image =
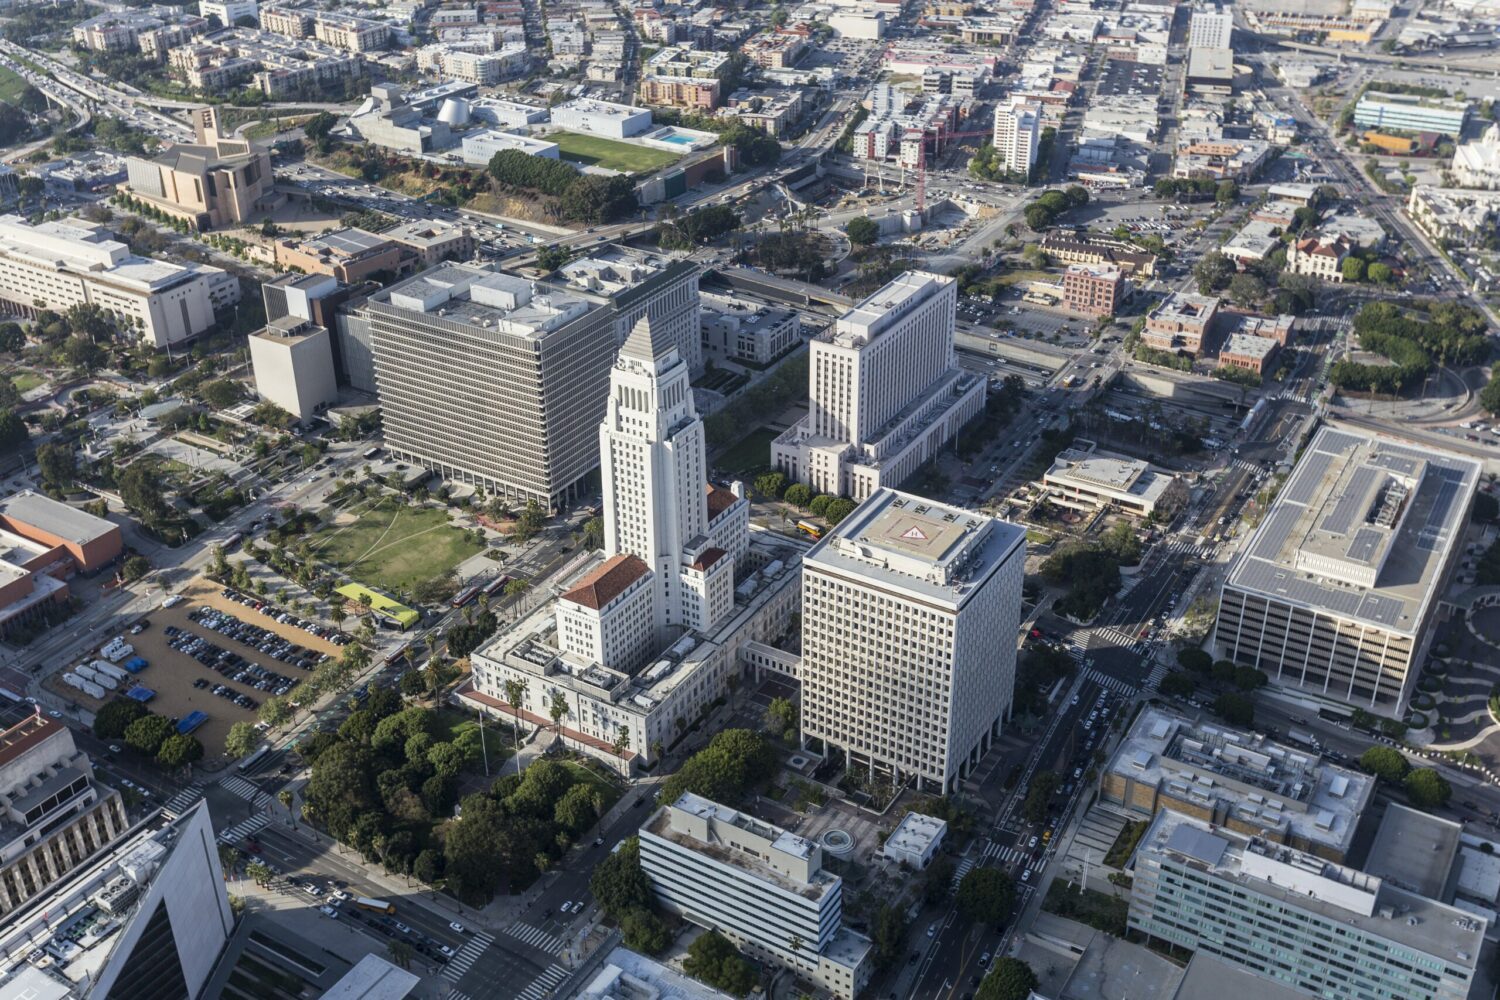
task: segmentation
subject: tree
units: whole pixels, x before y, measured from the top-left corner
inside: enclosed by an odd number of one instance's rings
[[[640,865],[638,837],[633,836],[623,841],[620,847],[595,865],[589,884],[589,889],[604,911],[612,919],[619,920],[630,911],[648,909],[652,905],[653,895],[651,886]]]
[[[1061,783],[1059,775],[1052,771],[1041,771],[1034,776],[1022,805],[1022,813],[1027,822],[1040,823],[1047,817],[1052,796]]]
[[[520,722],[519,713],[521,704],[525,697],[527,686],[526,682],[513,678],[507,678],[503,684],[506,700],[513,712],[513,730],[518,769],[520,765],[519,744]]]
[[[548,710],[555,729],[561,729],[561,720],[569,715],[570,711],[566,697],[560,690],[552,690],[550,697]]]
[[[215,409],[225,409],[240,401],[243,395],[244,388],[241,383],[227,379],[219,379],[202,384],[199,389],[199,394],[208,405]]]
[[[121,576],[127,581],[134,581],[140,579],[150,572],[150,563],[143,556],[133,555],[126,558],[121,567]]]
[[[127,745],[144,756],[155,756],[164,742],[174,731],[171,723],[164,717],[148,714],[133,722],[125,729],[124,738]]]
[[[623,942],[628,949],[649,955],[657,955],[664,951],[671,944],[672,934],[662,919],[649,910],[639,908],[628,911],[619,921]]]
[[[819,494],[811,499],[806,507],[812,515],[820,517],[824,516],[829,505],[835,498],[826,494]]]
[[[811,488],[805,484],[799,483],[792,483],[785,491],[782,497],[785,501],[801,509],[806,509],[813,498],[813,494]]]
[[[35,450],[38,468],[45,482],[59,488],[66,487],[72,484],[76,475],[76,454],[70,443],[49,442],[41,445]]]
[[[851,220],[845,227],[845,234],[854,246],[870,246],[877,242],[879,235],[879,226],[871,218],[860,216]]]
[[[1002,925],[1010,914],[1015,898],[1014,884],[1008,875],[1000,869],[987,866],[972,868],[960,881],[956,897],[956,905],[959,912],[964,918],[973,922],[996,926]]]
[[[1392,269],[1387,265],[1379,261],[1375,261],[1368,264],[1366,271],[1366,277],[1369,282],[1377,284],[1388,284],[1393,278]]]
[[[1233,677],[1233,683],[1240,691],[1249,692],[1264,686],[1269,682],[1266,674],[1254,667],[1246,665],[1235,666]]]
[[[795,738],[798,721],[798,713],[796,705],[787,697],[776,697],[771,700],[765,713],[766,726],[777,736],[784,736],[789,739]]]
[[[1025,1000],[1037,987],[1038,979],[1028,964],[1021,960],[1009,957],[995,959],[988,974],[981,983],[976,993],[976,1000]]]
[[[543,246],[536,251],[535,262],[538,269],[548,273],[556,271],[571,260],[572,252],[570,248],[559,246]]]
[[[1188,670],[1200,673],[1207,673],[1213,665],[1213,657],[1207,652],[1197,647],[1187,647],[1177,651],[1177,661],[1179,665]]]
[[[400,691],[404,696],[411,697],[419,696],[427,690],[427,686],[419,670],[408,670],[401,675],[398,686]]]
[[[291,710],[285,699],[280,697],[267,698],[258,711],[258,719],[273,728],[279,726],[291,717]]]
[[[443,855],[435,849],[427,848],[417,854],[412,867],[412,876],[427,885],[434,885],[442,877],[443,869]]]
[[[148,464],[136,462],[126,468],[118,477],[118,487],[121,498],[129,509],[149,525],[155,525],[165,517],[169,508],[163,495],[160,479]]]
[[[554,821],[561,827],[575,837],[589,828],[599,817],[602,798],[598,790],[588,783],[579,783],[567,789],[558,801],[554,809]]]
[[[233,758],[243,757],[254,751],[260,740],[259,734],[249,722],[241,721],[233,724],[227,734],[225,742],[226,753]]]
[[[324,110],[302,125],[303,134],[313,143],[315,148],[320,152],[326,153],[332,146],[331,130],[338,124],[338,116]]]
[[[1241,728],[1250,728],[1254,723],[1254,702],[1245,695],[1231,692],[1220,695],[1212,704],[1212,711],[1231,725]]]
[[[1235,271],[1233,262],[1223,254],[1216,251],[1205,254],[1194,267],[1193,274],[1196,280],[1199,294],[1210,295],[1228,285]]]
[[[123,737],[128,727],[149,713],[142,703],[127,699],[120,698],[103,705],[95,715],[92,733],[101,740],[111,740]]]
[[[1420,768],[1412,771],[1405,777],[1404,784],[1409,801],[1418,808],[1431,810],[1444,806],[1450,799],[1452,792],[1451,784],[1433,768]]]
[[[591,551],[603,548],[604,522],[601,517],[591,517],[585,521],[582,527],[582,544],[585,550]]]
[[[1364,281],[1366,277],[1366,262],[1359,258],[1350,256],[1345,258],[1341,266],[1342,276],[1346,282],[1356,283]]]
[[[162,741],[156,755],[157,762],[166,767],[181,767],[203,759],[204,749],[200,741],[192,735],[172,733]]]
[[[1182,670],[1168,672],[1162,679],[1158,686],[1159,693],[1169,696],[1186,698],[1191,696],[1196,689],[1196,684],[1191,675]]]
[[[1391,747],[1378,745],[1369,748],[1360,755],[1358,762],[1362,769],[1382,780],[1392,783],[1397,783],[1404,780],[1410,768],[1408,761],[1400,752]]]
[[[387,949],[388,957],[391,963],[403,969],[409,969],[413,955],[413,949],[406,941],[392,939],[388,944]]]
[[[852,500],[847,498],[837,498],[828,503],[824,515],[830,526],[835,526],[853,512],[858,505]]]
[[[1239,194],[1238,185],[1232,180],[1224,180],[1219,182],[1215,190],[1215,199],[1217,203],[1222,205],[1231,203],[1236,200]]]
[[[716,734],[707,746],[691,757],[661,785],[660,799],[671,803],[688,791],[719,802],[732,801],[768,776],[775,764],[775,754],[771,746],[759,733],[746,729],[727,729]]]
[[[754,490],[761,498],[770,500],[779,499],[786,487],[786,476],[779,472],[768,472],[757,477],[754,481]]]
[[[1247,273],[1234,275],[1229,281],[1227,291],[1228,297],[1238,305],[1247,306],[1255,306],[1265,298],[1267,291],[1265,283],[1258,277],[1252,274]]]
[[[756,984],[757,978],[754,969],[739,953],[728,939],[716,930],[708,930],[692,942],[683,961],[683,970],[689,975],[717,988],[738,996],[746,995]]]

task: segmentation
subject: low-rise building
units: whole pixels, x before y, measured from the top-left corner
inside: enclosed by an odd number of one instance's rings
[[[249,339],[250,357],[258,395],[300,420],[307,420],[337,400],[337,388],[331,338],[328,330],[299,317],[289,315],[268,322],[264,329]]]
[[[1065,310],[1093,318],[1112,317],[1124,299],[1126,284],[1123,270],[1119,265],[1108,263],[1086,264],[1069,264],[1063,275],[1062,304]]]
[[[462,157],[465,163],[477,166],[487,166],[497,153],[507,150],[514,150],[530,156],[552,159],[560,159],[560,148],[557,143],[509,132],[490,129],[480,129],[465,134],[462,140]]]
[[[1126,276],[1145,278],[1154,277],[1157,256],[1127,241],[1090,233],[1081,233],[1065,230],[1049,230],[1043,237],[1040,247],[1043,252],[1057,261],[1070,264],[1111,264],[1119,266]]]
[[[1354,247],[1345,237],[1329,238],[1317,234],[1294,240],[1287,248],[1286,271],[1293,274],[1309,275],[1332,283],[1342,283],[1344,279],[1342,267]]]
[[[717,111],[720,118],[734,118],[751,127],[757,128],[774,137],[780,136],[803,115],[803,98],[800,90],[792,88],[763,91],[738,90],[730,94],[725,100],[725,106]]]
[[[1241,369],[1255,374],[1263,378],[1270,364],[1277,354],[1280,345],[1275,339],[1240,333],[1233,333],[1219,350],[1218,361],[1219,366]]]
[[[801,342],[801,323],[798,313],[728,296],[703,293],[702,298],[702,339],[705,352],[724,360],[741,361],[760,366],[768,365]]]
[[[1229,240],[1220,247],[1220,252],[1242,266],[1265,259],[1275,250],[1281,246],[1280,234],[1282,227],[1272,223],[1252,218]]]
[[[886,27],[885,11],[839,9],[829,14],[828,23],[837,36],[873,40],[884,38]]]
[[[1187,94],[1216,99],[1226,99],[1232,96],[1234,75],[1233,52],[1230,48],[1194,48],[1189,51],[1184,81]]]
[[[1098,450],[1094,442],[1080,439],[1059,453],[1042,479],[1049,501],[1059,506],[1088,511],[1109,508],[1142,518],[1174,512],[1187,500],[1187,488],[1172,474],[1156,468],[1144,461]]]
[[[881,850],[882,857],[916,871],[925,870],[944,840],[947,832],[947,822],[939,818],[925,815],[913,811],[905,814],[883,844]]]
[[[299,270],[303,273],[329,275],[346,285],[356,284],[376,276],[385,276],[387,281],[410,274],[417,267],[417,254],[386,236],[352,228],[345,228],[309,237],[293,236],[278,240],[274,246],[275,263],[278,268]]]
[[[1464,246],[1482,245],[1493,232],[1500,219],[1500,191],[1460,190],[1419,184],[1414,186],[1407,202],[1408,216],[1431,238]]]
[[[1216,140],[1192,141],[1179,144],[1174,158],[1172,176],[1178,179],[1207,179],[1247,181],[1255,177],[1269,158],[1272,146],[1263,140],[1241,139],[1220,139]]]
[[[1146,326],[1141,334],[1141,342],[1153,349],[1187,353],[1195,356],[1212,343],[1211,333],[1220,305],[1219,298],[1183,292],[1173,292],[1163,299],[1147,318]]]
[[[815,983],[841,1000],[851,1000],[866,986],[874,970],[872,941],[842,926],[842,879],[823,868],[822,849],[817,843],[691,793],[659,809],[640,829],[641,866],[660,906],[701,926],[715,929],[746,950],[755,960],[769,961]]]
[[[647,105],[663,105],[711,110],[720,104],[723,82],[729,71],[730,53],[670,46],[662,48],[648,59],[643,67],[640,85],[640,99]],[[801,41],[792,36],[784,36],[789,38],[789,44]]]
[[[652,116],[649,109],[590,99],[576,99],[556,106],[551,113],[552,124],[558,128],[620,139],[632,137],[647,131],[652,127]]]
[[[382,232],[380,236],[415,253],[421,267],[431,267],[441,262],[451,260],[462,261],[474,258],[476,243],[472,230],[458,223],[439,220],[417,220],[401,224]]]
[[[799,33],[772,31],[752,38],[744,47],[742,51],[757,65],[767,69],[788,69],[794,67],[807,50],[807,39]]]

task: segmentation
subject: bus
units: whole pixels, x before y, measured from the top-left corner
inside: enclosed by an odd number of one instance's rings
[[[508,575],[502,574],[484,586],[482,592],[486,595],[492,597],[501,591],[513,579]]]
[[[370,460],[379,456],[382,452],[382,448],[378,446],[366,450],[362,454],[362,458],[366,460]]]
[[[461,608],[471,602],[479,595],[480,591],[479,587],[475,586],[470,586],[465,588],[453,597],[450,603],[453,608]]]
[[[267,757],[271,752],[271,747],[267,746],[256,751],[238,765],[237,770],[241,773],[249,773],[254,771]]]
[[[237,532],[229,536],[223,544],[222,548],[227,552],[234,550],[243,540],[243,533]]]
[[[391,902],[361,897],[356,897],[353,901],[356,906],[365,910],[390,915],[394,915],[396,908]]]
[[[821,538],[825,530],[814,523],[804,520],[799,520],[796,524],[796,528],[805,533],[815,540]]]

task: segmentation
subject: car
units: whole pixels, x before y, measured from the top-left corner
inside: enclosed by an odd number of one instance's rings
[[[107,748],[111,754],[118,754],[122,752],[120,745],[110,744]]]
[[[445,945],[438,945],[438,951],[446,958],[452,958],[455,954],[454,950],[449,946]]]
[[[307,893],[314,896],[321,896],[323,893],[323,889],[315,884],[307,884],[304,888]]]
[[[935,937],[938,925],[934,923],[929,925],[926,933],[929,938]]]
[[[1021,881],[1028,882],[1030,878],[1031,874],[1031,869],[1024,869],[1021,875]]]
[[[450,922],[449,926],[451,930],[457,933],[467,933],[465,926],[463,924],[456,922]]]
[[[605,842],[603,836],[599,837],[595,837],[594,846],[603,846]]]
[[[49,710],[48,713],[49,716],[54,719],[62,719],[62,713],[57,710]]]
[[[1028,843],[1028,850],[1034,850],[1038,843],[1038,836],[1032,836]]]
[[[337,919],[339,914],[338,910],[329,905],[324,905],[319,907],[319,912],[328,917],[333,919]]]
[[[351,898],[349,894],[340,890],[335,890],[330,893],[330,899],[340,902],[348,901]]]
[[[985,951],[978,961],[981,967],[987,967],[992,957],[991,952]]]
[[[559,912],[563,914],[570,914],[573,903],[570,899],[570,901],[565,901],[559,908]]]
[[[393,925],[398,931],[404,934],[412,934],[412,929],[403,923],[396,921]]]

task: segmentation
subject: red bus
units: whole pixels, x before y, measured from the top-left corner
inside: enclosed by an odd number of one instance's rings
[[[480,588],[473,586],[465,588],[453,597],[450,603],[453,608],[462,608],[476,598],[480,592]]]
[[[493,596],[502,590],[513,579],[508,575],[501,575],[491,581],[483,587],[483,593],[488,596]]]

